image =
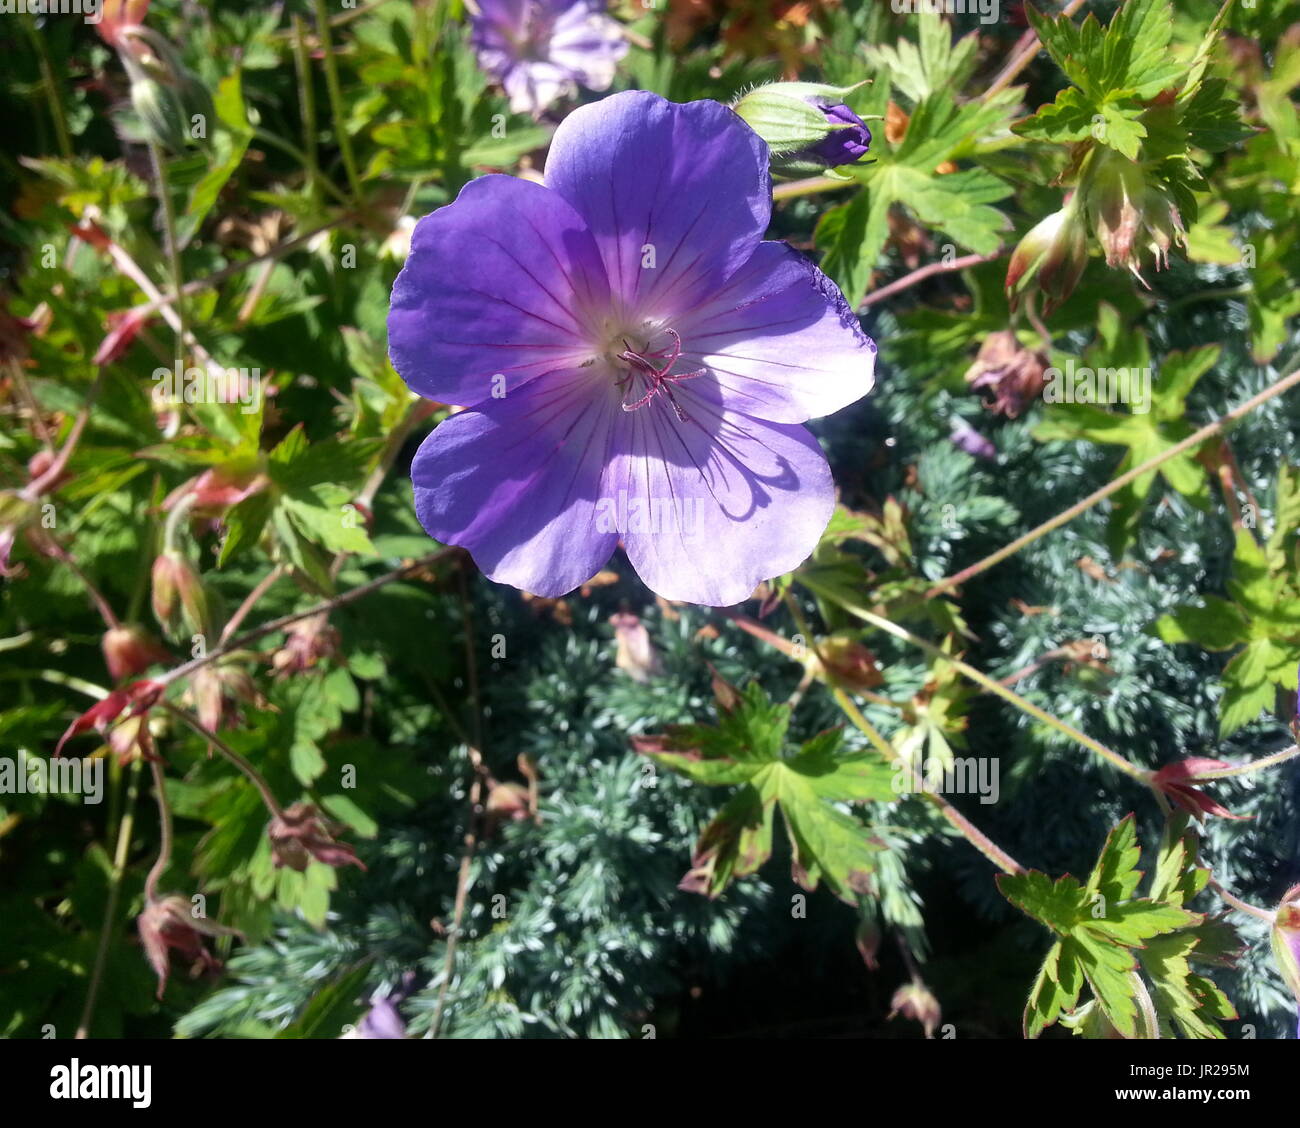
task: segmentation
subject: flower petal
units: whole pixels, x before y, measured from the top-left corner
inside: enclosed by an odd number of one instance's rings
[[[873,386],[876,345],[862,333],[858,319],[837,288],[820,270],[785,243],[764,242],[718,293],[674,323],[684,343],[679,371],[706,367],[716,376],[727,408],[776,422],[797,423],[832,413],[866,395]]]
[[[771,195],[767,146],[732,110],[710,100],[676,105],[643,90],[615,94],[570,113],[554,134],[546,164],[545,183],[576,207],[597,240],[620,313],[653,317],[681,313],[716,291],[754,252],[770,219]]]
[[[793,569],[811,554],[828,523],[834,507],[834,488],[829,466],[815,438],[805,428],[755,419],[726,409],[715,386],[682,382],[671,389],[688,419],[682,422],[662,395],[628,416],[619,436],[619,451],[607,479],[629,560],[646,585],[664,598],[714,606],[729,606],[748,598],[760,582]]]
[[[488,400],[502,384],[508,394],[542,373],[577,366],[591,356],[586,322],[594,297],[608,287],[593,239],[574,210],[554,192],[534,183],[502,175],[488,175],[467,183],[455,202],[421,219],[413,232],[411,253],[395,283],[388,323],[391,359],[401,376],[418,394],[447,403],[468,406]]]
[[[565,69],[584,86],[594,91],[605,91],[612,84],[617,64],[627,53],[629,43],[619,24],[599,10],[601,5],[580,0],[565,9],[556,19],[548,52],[550,60]]]
[[[617,545],[616,530],[598,530],[595,513],[619,406],[607,373],[591,368],[552,373],[522,390],[448,418],[423,442],[412,467],[417,515],[435,540],[468,548],[480,568],[492,579],[544,596],[561,596],[586,582],[605,564]]]

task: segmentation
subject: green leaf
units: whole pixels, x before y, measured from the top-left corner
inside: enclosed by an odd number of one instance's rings
[[[1193,643],[1206,649],[1218,651],[1229,649],[1248,641],[1248,622],[1246,616],[1238,606],[1220,597],[1210,595],[1204,597],[1204,603],[1201,607],[1187,606],[1181,607],[1157,621],[1154,628],[1162,640],[1170,644]]]
[[[1031,992],[1024,1016],[1024,1033],[1027,1038],[1035,1038],[1077,1004],[1084,980],[1073,942],[1064,940],[1053,945],[1038,974]]]
[[[1275,648],[1268,639],[1260,639],[1251,642],[1227,664],[1223,672],[1224,695],[1220,705],[1220,735],[1225,738],[1247,724],[1256,720],[1262,711],[1272,708],[1275,696],[1273,685],[1269,678],[1269,670],[1275,659]]]
[[[746,785],[727,803],[701,834],[693,856],[691,869],[681,883],[682,888],[715,898],[723,892],[733,879],[755,873],[771,855],[774,804],[763,801],[755,787]]]
[[[367,958],[347,970],[316,992],[298,1019],[279,1033],[276,1037],[287,1039],[338,1038],[360,1020],[366,1008],[362,996],[370,971],[371,959]]]
[[[240,501],[228,511],[225,518],[226,534],[222,542],[217,565],[223,567],[238,554],[254,546],[259,539],[270,517],[276,501],[270,491],[262,491]]]

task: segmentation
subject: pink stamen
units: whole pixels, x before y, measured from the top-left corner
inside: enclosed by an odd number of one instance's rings
[[[669,383],[690,379],[703,374],[703,369],[687,373],[670,374],[670,370],[681,354],[681,338],[675,330],[667,329],[672,338],[671,355],[668,348],[642,354],[634,352],[626,340],[627,349],[617,356],[649,379],[649,391],[635,403],[622,403],[623,412],[632,412],[649,404],[656,394],[662,392],[670,402],[679,421],[687,422],[688,418],[672,393]],[[662,367],[658,369],[647,357],[666,361]],[[623,388],[631,378],[631,372],[618,384]]]

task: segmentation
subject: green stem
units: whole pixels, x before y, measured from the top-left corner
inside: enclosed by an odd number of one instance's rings
[[[1119,476],[1077,503],[981,560],[933,585],[925,595],[929,598],[957,587],[1013,555],[1023,548],[1065,524],[1139,478],[1217,434],[1267,401],[1300,384],[1300,369],[1297,369],[1213,422],[1202,427],[1188,437]]]
[[[1246,775],[1275,766],[1300,754],[1300,745],[1293,745],[1278,752],[1256,760],[1224,768],[1203,770],[1188,778],[1187,782],[1210,780]]]
[[[312,197],[318,204],[321,176],[318,160],[318,129],[314,91],[312,81],[303,20],[296,13],[292,18],[292,39],[305,148],[305,163]]]
[[[333,45],[330,32],[330,23],[324,0],[315,0],[315,8],[318,34],[322,49],[327,86],[334,129],[351,191],[357,204],[362,204],[362,192],[351,144],[351,139],[346,129],[342,97]]]
[[[161,706],[199,736],[208,742],[210,746],[231,763],[255,786],[273,818],[281,818],[282,810],[268,783],[249,761],[229,747],[217,736],[206,729],[195,719],[182,709],[167,701],[160,701]]]
[[[141,760],[137,759],[132,764],[125,809],[118,825],[117,841],[105,910],[86,998],[75,1035],[78,1040],[88,1037],[107,960],[107,956],[113,933],[134,823],[134,810],[139,788],[139,769]]]
[[[919,792],[922,798],[939,809],[944,818],[995,866],[1007,874],[1020,874],[1025,872],[1024,867],[987,837],[943,796],[923,786]],[[812,644],[834,698],[851,721],[868,739],[887,762],[907,767],[902,757],[887,738],[865,717],[850,695],[835,683],[834,676],[814,642]],[[784,597],[800,631],[810,640],[815,639],[793,595],[787,590]]]
[[[1093,752],[1136,781],[1151,787],[1152,773],[1130,762],[1116,752],[1057,718],[977,669],[895,623],[859,606],[844,601],[840,595],[821,589],[817,583],[801,575],[799,580],[812,590],[837,603],[852,614],[901,640],[920,648],[932,657],[949,663],[970,680],[1007,701],[1026,714],[1056,730]]]
[[[158,900],[157,891],[158,883],[170,862],[173,839],[173,824],[171,812],[165,793],[165,781],[161,760],[153,759],[150,763],[159,815],[160,837],[159,853],[146,878],[144,892],[147,904]]]
[[[150,140],[148,146],[155,172],[159,202],[162,209],[167,256],[171,277],[171,285],[174,296],[173,303],[178,324],[174,327],[177,337],[177,359],[183,361],[185,353],[186,319],[183,298],[183,283],[175,213],[171,196],[164,155],[156,143]]]
[[[63,106],[59,83],[55,81],[49,55],[41,33],[37,31],[33,20],[23,18],[22,20],[35,49],[42,78],[42,84],[45,88],[61,154],[65,160],[72,160],[74,154]]]
[[[772,197],[774,201],[795,198],[854,186],[855,181],[845,181],[827,177],[814,177],[780,184],[773,188]]]

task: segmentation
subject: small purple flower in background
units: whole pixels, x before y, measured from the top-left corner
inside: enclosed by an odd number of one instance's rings
[[[560,96],[574,93],[579,85],[595,91],[606,91],[612,82],[617,62],[626,54],[628,43],[620,25],[605,14],[602,0],[477,0],[477,13],[471,16],[472,40],[480,67],[500,83],[509,98],[511,112],[538,115]]]
[[[963,420],[958,419],[953,422],[949,440],[960,449],[970,455],[988,460],[996,460],[997,452],[992,442],[973,428]]]
[[[834,487],[825,455],[802,423],[851,404],[871,389],[876,349],[833,284],[790,246],[762,240],[772,210],[767,147],[731,110],[710,101],[676,105],[648,92],[627,92],[575,111],[558,127],[546,162],[545,186],[498,174],[472,180],[454,203],[419,221],[406,265],[395,283],[389,320],[390,353],[398,372],[418,395],[469,408],[448,418],[425,440],[411,468],[418,516],[431,537],[467,548],[487,576],[543,596],[561,596],[593,577],[620,543],[645,584],[666,599],[727,606],[747,598],[761,581],[794,569],[813,551],[834,510]]]
[[[356,1039],[395,1040],[407,1038],[406,1025],[393,1001],[387,998],[380,998],[375,1000],[354,1031],[349,1036]]]

